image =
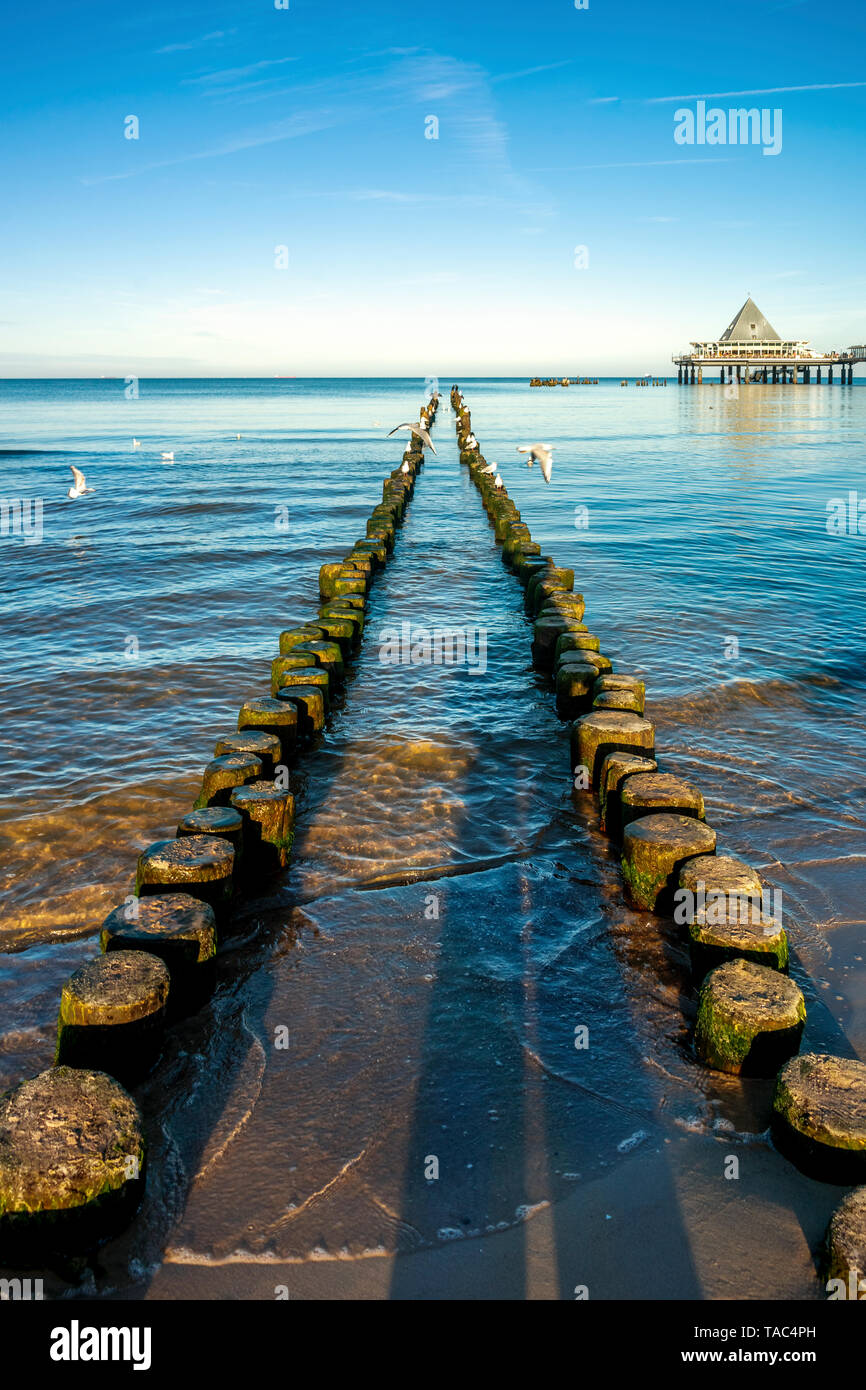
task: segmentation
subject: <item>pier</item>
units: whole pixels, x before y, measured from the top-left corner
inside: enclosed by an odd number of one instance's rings
[[[689,345],[692,351],[672,356],[677,368],[677,380],[680,385],[703,384],[704,369],[718,369],[720,384],[759,384],[833,384],[835,372],[841,385],[853,385],[853,367],[866,359],[866,345],[855,345],[841,351],[817,352],[805,340],[783,340],[756,305],[750,296],[718,339],[694,341]]]

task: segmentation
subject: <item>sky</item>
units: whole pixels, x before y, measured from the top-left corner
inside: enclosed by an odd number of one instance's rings
[[[700,8],[666,0],[553,0],[420,4],[413,0],[296,0],[128,5],[48,3],[6,7],[0,25],[3,52],[0,254],[0,376],[438,376],[671,372],[670,357],[694,339],[716,337],[750,294],[781,336],[837,349],[866,340],[863,149],[866,130],[866,9],[861,0],[730,0]],[[710,109],[757,108],[781,118],[779,153],[765,155],[762,144],[678,144],[676,111],[697,111],[698,98]]]

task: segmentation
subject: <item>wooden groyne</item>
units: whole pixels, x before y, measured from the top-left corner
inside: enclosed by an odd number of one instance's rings
[[[550,675],[558,714],[570,723],[570,774],[574,791],[593,795],[601,829],[620,849],[624,898],[636,909],[671,916],[687,931],[698,1007],[693,1043],[696,1058],[705,1066],[734,1076],[776,1078],[769,1121],[776,1147],[810,1177],[847,1185],[866,1181],[866,1063],[826,1053],[799,1053],[807,1009],[801,990],[788,975],[788,937],[780,921],[768,912],[762,881],[749,865],[718,850],[716,832],[708,822],[700,789],[663,770],[657,755],[655,726],[644,717],[645,683],[636,675],[618,672],[586,625],[584,596],[575,590],[574,573],[543,554],[505,488],[495,486],[459,389],[451,392],[461,463],[467,466],[493,526],[503,561],[523,587],[534,666]],[[831,1298],[848,1297],[866,1271],[866,1187],[841,1203],[824,1237],[823,1272]]]
[[[388,562],[423,459],[419,436],[412,435],[401,464],[384,479],[381,502],[373,508],[364,532],[339,563],[322,565],[318,581],[321,604],[308,623],[281,632],[268,687],[243,702],[235,730],[219,731],[193,808],[179,813],[176,837],[151,844],[138,858],[134,893],[108,915],[99,934],[100,953],[69,977],[61,992],[55,1065],[0,1096],[0,1264],[25,1267],[48,1263],[55,1257],[86,1255],[130,1220],[143,1196],[146,1168],[143,1116],[126,1087],[136,1085],[158,1065],[166,1025],[206,1003],[214,981],[214,958],[231,931],[235,908],[287,866],[293,841],[295,810],[290,771],[327,722],[332,689],[344,682],[350,660],[362,640],[367,597],[377,574]],[[431,427],[438,408],[438,395],[421,408],[420,424]]]

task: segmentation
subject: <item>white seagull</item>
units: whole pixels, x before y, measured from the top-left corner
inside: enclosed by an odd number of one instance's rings
[[[420,422],[418,424],[403,422],[389,432],[388,437],[390,437],[400,429],[404,428],[409,429],[412,434],[420,438],[424,447],[429,448],[435,455],[436,451],[428,432]]]
[[[467,439],[466,443],[466,447],[473,450],[479,448],[478,443],[474,435],[474,433],[470,433]]]
[[[132,444],[134,449],[140,448],[140,441],[133,437]]]
[[[529,446],[517,446],[517,452],[528,453],[530,457],[530,463],[539,462],[546,484],[550,482],[553,464],[552,446],[544,444],[536,444]]]
[[[401,466],[401,473],[408,474],[410,470],[408,462],[404,460]]]
[[[166,461],[174,461],[174,451],[170,452],[161,452],[161,458]]]
[[[480,470],[481,474],[496,474],[498,471],[498,464],[494,461],[492,461]]]
[[[69,466],[73,475],[73,487],[68,490],[67,496],[71,499],[76,499],[88,493],[93,493],[94,489],[87,486],[85,476],[79,469],[72,465]]]
[[[498,472],[497,473],[494,479],[494,486],[497,490],[501,490],[505,487],[502,479]]]

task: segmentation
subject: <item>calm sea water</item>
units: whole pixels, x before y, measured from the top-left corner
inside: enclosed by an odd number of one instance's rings
[[[815,1297],[810,1253],[840,1192],[800,1179],[766,1140],[766,1089],[711,1077],[689,1057],[691,1002],[681,941],[663,925],[622,908],[615,861],[586,804],[569,795],[567,729],[557,721],[548,684],[532,672],[520,588],[502,565],[478,497],[457,460],[452,416],[444,409],[390,566],[372,591],[365,642],[322,742],[297,768],[298,831],[292,868],[266,899],[253,903],[210,1008],[174,1032],[166,1064],[143,1091],[154,1159],[145,1209],[86,1287],[118,1294],[272,1296],[273,1265],[304,1271],[321,1264],[369,1271],[394,1253],[471,1247],[553,1212],[553,1225],[611,1174],[644,1175],[677,1232],[654,1296]],[[358,536],[403,445],[386,430],[416,416],[424,382],[390,380],[142,381],[133,400],[119,381],[0,382],[0,498],[41,502],[41,537],[1,537],[0,662],[0,1089],[51,1062],[58,995],[64,977],[92,953],[103,916],[128,892],[138,851],[172,832],[197,792],[202,767],[244,699],[265,689],[279,631],[316,611],[318,566],[339,557]],[[620,388],[530,389],[525,382],[461,380],[476,432],[544,550],[574,570],[591,625],[618,669],[644,674],[663,764],[701,786],[722,848],[746,857],[778,888],[810,1012],[806,1043],[866,1055],[864,653],[864,536],[827,534],[828,504],[865,488],[866,393],[857,388]],[[487,671],[380,665],[376,634],[403,621],[430,627],[473,623],[487,633]],[[761,1231],[762,1253],[718,1250],[737,1243],[711,1177],[719,1152],[736,1143],[749,1152],[754,1180],[739,1209],[744,1231]],[[639,1296],[617,1259],[594,1253],[598,1296]],[[554,1284],[567,1297],[586,1261],[560,1227]],[[551,486],[515,450],[540,438],[557,449]],[[490,1275],[489,1291],[524,1296],[528,1264],[513,1261]],[[398,1261],[385,1291],[412,1294],[415,1262]],[[94,494],[68,501],[71,462],[84,471]],[[590,1026],[590,1053],[574,1050],[575,1025]],[[290,1050],[273,1049],[274,1028],[289,1026]],[[442,1177],[423,1177],[432,1154]]]

